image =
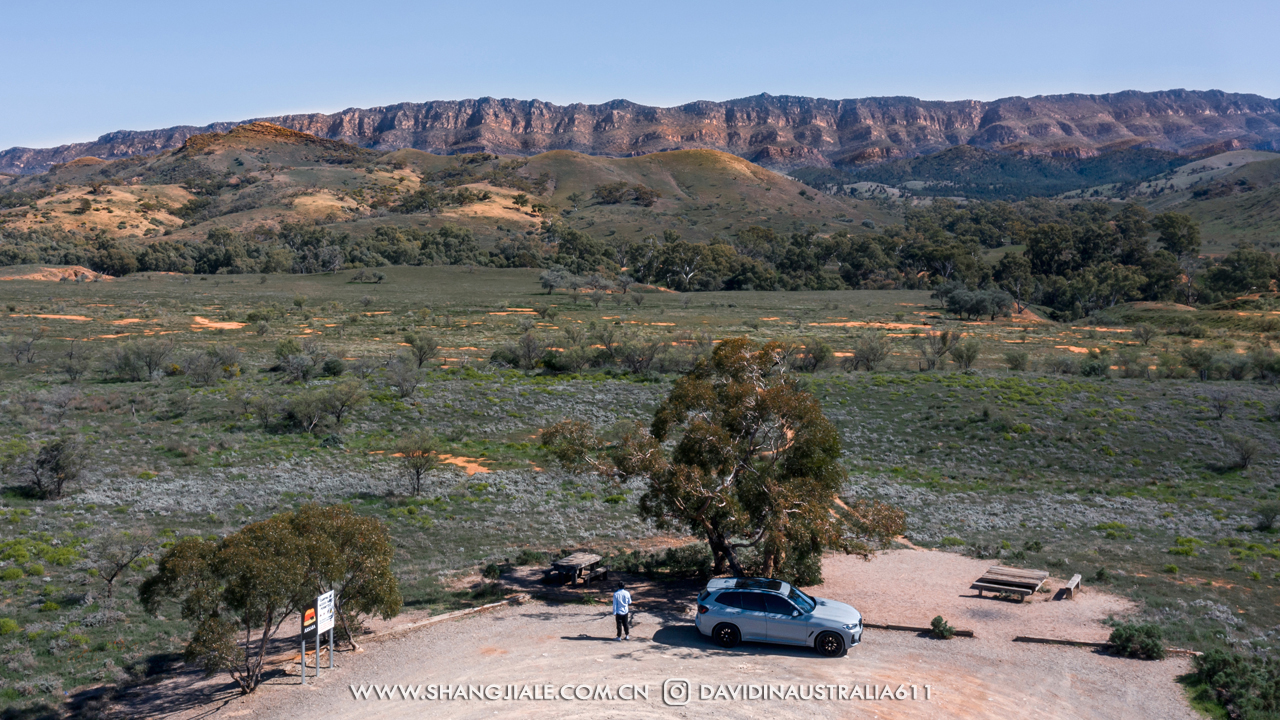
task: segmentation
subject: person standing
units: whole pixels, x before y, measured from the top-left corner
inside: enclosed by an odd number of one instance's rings
[[[615,618],[617,635],[616,641],[629,640],[630,628],[630,616],[629,609],[632,602],[632,597],[625,587],[624,583],[620,582],[617,589],[613,595],[613,614]]]

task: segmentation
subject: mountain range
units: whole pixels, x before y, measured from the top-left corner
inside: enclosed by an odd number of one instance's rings
[[[1094,95],[1073,94],[979,101],[926,101],[904,96],[838,100],[765,94],[722,102],[700,101],[669,108],[646,106],[623,100],[594,105],[492,98],[400,104],[326,114],[301,114],[144,131],[116,131],[94,141],[41,149],[16,148],[0,151],[0,173],[34,174],[85,156],[110,160],[177,149],[190,137],[260,121],[383,152],[411,148],[442,155],[482,152],[529,156],[552,150],[570,150],[591,155],[621,158],[681,149],[715,149],[779,170],[812,167],[854,168],[887,160],[919,156],[961,145],[1008,153],[1084,159],[1117,150],[1143,148],[1197,155],[1241,149],[1280,151],[1280,101],[1255,95],[1209,91],[1172,90]]]

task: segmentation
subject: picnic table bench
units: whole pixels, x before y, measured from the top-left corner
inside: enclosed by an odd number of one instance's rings
[[[977,590],[981,598],[985,590],[996,593],[1021,595],[1022,600],[1038,591],[1050,574],[1044,571],[1019,569],[997,565],[993,565],[976,581],[971,585],[971,589]]]
[[[552,562],[552,568],[548,571],[549,575],[554,574],[567,581],[571,584],[575,584],[581,579],[588,585],[594,580],[608,578],[608,568],[598,566],[603,557],[592,553],[578,552]]]
[[[1074,599],[1074,594],[1080,591],[1080,584],[1082,577],[1080,574],[1075,574],[1064,587],[1064,595],[1065,599]]]

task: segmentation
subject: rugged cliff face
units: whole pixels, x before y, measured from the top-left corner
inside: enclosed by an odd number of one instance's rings
[[[927,153],[962,144],[1018,153],[1084,157],[1128,147],[1147,147],[1183,152],[1245,148],[1280,151],[1280,101],[1254,95],[1174,90],[1153,93],[1129,92],[1105,95],[1070,95],[1007,98],[988,103],[975,101],[941,102],[898,97],[843,100],[763,95],[722,102],[697,102],[670,108],[644,106],[621,100],[598,105],[554,105],[546,102],[490,98],[412,103],[334,113],[259,118],[284,127],[380,150],[415,148],[438,154],[484,151],[526,155],[557,149],[620,157],[677,149],[710,148],[729,152],[773,168],[862,164]],[[46,149],[13,148],[0,153],[0,172],[33,173],[84,156],[112,159],[176,148],[192,135],[231,129],[242,122],[224,122],[202,127],[185,126],[151,131],[118,131],[94,141]]]

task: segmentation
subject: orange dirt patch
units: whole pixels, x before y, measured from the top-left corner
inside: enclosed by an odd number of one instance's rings
[[[213,321],[203,317],[198,316],[194,316],[192,330],[215,329],[226,329],[230,330],[239,329],[245,327],[246,323],[233,322],[227,321]]]
[[[41,314],[16,314],[9,317],[32,317],[44,319],[57,319],[77,321],[92,321],[92,319],[86,316],[78,315]]]
[[[18,275],[0,275],[0,280],[60,281],[64,279],[73,280],[77,278],[111,280],[110,276],[98,273],[81,266],[70,266],[66,267],[43,267],[37,270]]]
[[[846,322],[814,323],[810,323],[811,326],[826,327],[871,327],[887,329],[927,329],[931,326],[906,323],[886,322],[848,321]]]
[[[1055,346],[1058,349],[1064,349],[1074,353],[1078,353],[1087,354],[1089,351],[1089,349],[1080,347],[1065,345]]]
[[[126,318],[113,321],[109,324],[116,325],[125,325],[143,322],[147,322],[145,319],[137,318]]]
[[[481,465],[482,460],[477,458],[469,458],[442,454],[438,456],[442,463],[455,465],[462,468],[469,475],[473,475],[477,473],[487,473],[491,471]]]
[[[1052,324],[1052,321],[1048,320],[1037,315],[1029,310],[1025,309],[1023,311],[1014,314],[1010,317],[1014,322],[1035,324],[1039,323],[1046,324]]]
[[[1182,304],[1169,302],[1144,301],[1130,303],[1131,308],[1142,310],[1163,310],[1186,311],[1195,312],[1196,308]]]

